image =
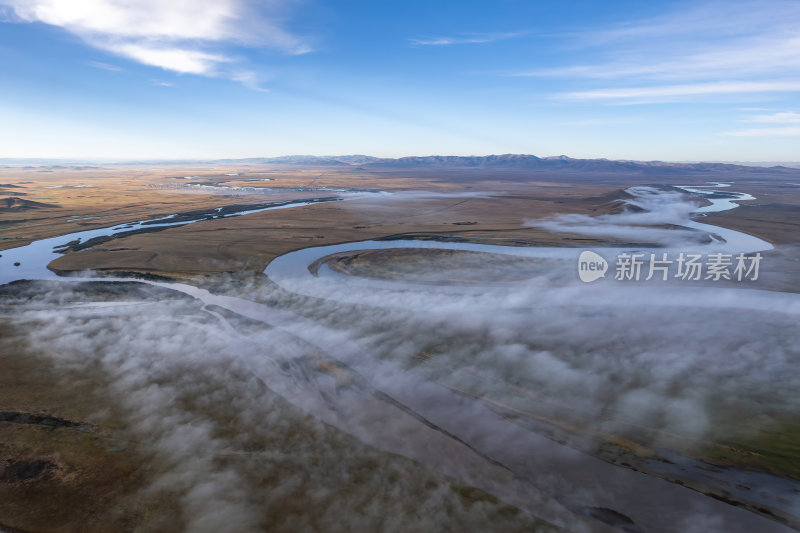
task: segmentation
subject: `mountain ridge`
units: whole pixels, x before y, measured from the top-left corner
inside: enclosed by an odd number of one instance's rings
[[[549,170],[571,170],[589,172],[634,172],[653,173],[669,169],[690,172],[738,171],[749,173],[769,171],[794,174],[800,173],[800,169],[792,168],[778,165],[770,167],[714,162],[674,162],[662,161],[616,160],[604,158],[585,159],[569,157],[565,155],[541,157],[529,154],[495,154],[482,156],[445,156],[441,155],[411,156],[396,158],[380,158],[362,155],[330,156],[285,156],[274,158],[255,158],[243,160],[216,160],[220,163],[249,162],[267,164],[281,164],[350,167],[357,167],[365,170],[376,169],[482,169]]]
[[[535,171],[617,172],[653,174],[667,170],[690,173],[707,173],[736,171],[746,173],[762,173],[766,172],[793,175],[800,174],[800,168],[786,166],[778,162],[771,166],[763,162],[744,164],[740,162],[680,162],[598,158],[574,158],[564,155],[539,157],[531,154],[516,154],[508,153],[477,156],[440,155],[410,156],[395,158],[383,158],[360,154],[338,155],[290,155],[273,157],[167,160],[130,160],[103,163],[108,166],[125,165],[239,164],[332,167],[343,169],[350,168],[365,170],[397,170],[428,169],[435,170],[484,169]],[[47,163],[46,168],[74,168],[78,161],[61,161],[69,166],[53,165],[57,160],[42,160],[30,160],[30,163]],[[26,160],[0,159],[0,164],[13,162],[18,164]],[[79,161],[84,165],[90,161]]]

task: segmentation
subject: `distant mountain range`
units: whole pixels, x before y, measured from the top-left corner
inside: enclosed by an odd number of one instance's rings
[[[580,159],[563,156],[539,157],[534,155],[518,154],[504,154],[483,156],[415,156],[396,158],[380,158],[362,155],[328,156],[311,156],[307,155],[266,158],[236,159],[228,159],[213,161],[217,163],[273,164],[297,166],[317,166],[356,167],[366,169],[488,169],[576,171],[589,172],[624,172],[657,173],[666,170],[696,173],[729,171],[752,172],[763,172],[768,169],[772,171],[792,173],[800,172],[800,168],[777,165],[768,167],[765,163],[750,165],[726,163],[643,161],[598,159]]]
[[[581,159],[564,156],[541,157],[523,154],[512,154],[477,156],[415,156],[396,158],[381,158],[357,154],[355,155],[329,156],[299,155],[275,157],[207,160],[148,160],[117,162],[99,162],[105,165],[121,164],[132,165],[240,164],[359,168],[366,170],[393,170],[430,169],[434,170],[459,169],[499,169],[533,171],[570,171],[596,173],[616,173],[620,172],[654,174],[666,171],[693,173],[726,172],[760,173],[764,172],[794,174],[800,172],[800,162],[765,163],[677,162],[594,159]],[[91,161],[0,159],[0,166],[4,163],[16,166],[25,164],[43,166],[54,169],[96,163]]]

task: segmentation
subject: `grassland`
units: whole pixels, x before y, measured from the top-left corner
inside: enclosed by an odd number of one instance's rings
[[[524,225],[526,220],[566,213],[597,215],[619,211],[623,188],[642,181],[610,176],[558,175],[473,171],[364,171],[349,169],[205,165],[177,167],[47,168],[0,168],[0,195],[7,199],[0,207],[0,251],[45,237],[193,210],[330,195],[330,189],[422,191],[444,195],[409,196],[392,201],[373,197],[198,222],[155,233],[134,235],[64,255],[50,265],[56,271],[100,270],[109,274],[132,272],[202,280],[208,286],[231,275],[252,281],[274,257],[304,247],[380,238],[427,238],[522,246],[565,245],[590,247],[617,243],[565,234],[554,234]],[[112,396],[110,378],[102,370],[58,364],[58,355],[39,353],[25,341],[36,323],[18,324],[14,305],[5,293],[0,321],[0,516],[0,526],[26,532],[57,531],[121,531],[181,530],[187,519],[178,494],[152,489],[159,472],[167,467],[131,427],[129,411]],[[542,523],[516,508],[407,459],[380,452],[302,414],[261,384],[257,393],[271,405],[280,404],[281,420],[275,422],[276,432],[254,431],[230,412],[186,396],[175,400],[189,412],[212,420],[220,436],[245,435],[246,446],[215,460],[247,475],[253,499],[265,502],[258,522],[273,531],[292,531],[308,512],[309,502],[328,518],[335,516],[336,497],[350,498],[353,509],[364,505],[354,485],[373,481],[376,467],[400,488],[401,494],[379,493],[375,505],[390,507],[395,498],[403,499],[407,513],[426,505],[425,493],[434,489],[452,512],[448,517],[458,530],[481,530],[490,520],[493,528],[512,531],[543,527]],[[648,472],[648,461],[662,461],[652,442],[709,464],[800,479],[797,424],[790,420],[752,436],[700,442],[660,435],[638,426],[612,432],[585,431],[588,422],[577,413],[553,407],[517,382],[486,395],[482,383],[450,382],[441,380],[463,394],[479,397],[510,419],[611,462]],[[738,179],[735,189],[758,197],[735,210],[709,215],[707,222],[750,233],[781,246],[766,255],[765,266],[774,276],[768,287],[800,292],[800,267],[793,251],[800,242],[800,187],[786,180]],[[482,282],[470,266],[474,253],[406,250],[353,253],[326,258],[332,269],[350,275],[432,282]],[[525,259],[494,258],[498,282],[524,278],[540,266]],[[138,298],[149,305],[163,296],[102,291],[93,296],[105,300]],[[705,179],[665,176],[649,177],[648,183],[669,184],[703,183]],[[275,496],[300,471],[306,488]],[[423,350],[408,362],[421,367],[436,365],[430,351]],[[298,435],[317,435],[327,446],[303,440],[298,454]],[[439,530],[441,523],[419,523],[413,530]],[[460,263],[457,272],[440,268],[441,261]],[[190,182],[230,188],[189,187]],[[325,366],[340,380],[344,372]],[[316,484],[320,491],[309,495],[308,487]],[[279,457],[280,461],[262,461],[264,456]],[[320,481],[315,472],[331,472]],[[474,260],[485,268],[486,256]],[[664,476],[684,484],[680,476]]]
[[[135,235],[58,259],[51,266],[60,271],[88,269],[134,271],[180,276],[223,272],[260,271],[276,256],[303,247],[383,237],[433,235],[487,243],[523,245],[566,244],[592,246],[599,242],[576,235],[555,235],[524,225],[525,221],[561,213],[601,214],[618,210],[623,188],[632,184],[631,177],[594,176],[492,171],[360,171],[356,169],[306,168],[302,169],[255,166],[203,166],[191,167],[116,167],[84,169],[0,168],[0,183],[14,187],[0,188],[2,194],[45,205],[5,209],[0,215],[0,249],[22,245],[33,239],[200,209],[331,195],[326,189],[345,189],[471,194],[475,197],[408,197],[384,202],[376,198],[307,206],[220,220],[210,220],[146,235]],[[769,213],[746,223],[747,230],[769,240],[793,242],[795,221],[783,216],[779,224]],[[800,201],[800,188],[786,185],[778,200],[784,211]],[[680,184],[691,180],[659,175],[660,183]],[[240,187],[236,189],[213,189],[187,186],[191,183]],[[762,195],[758,182],[742,189]],[[742,223],[734,217],[728,221],[739,230]],[[659,183],[655,177],[648,176],[650,183]]]

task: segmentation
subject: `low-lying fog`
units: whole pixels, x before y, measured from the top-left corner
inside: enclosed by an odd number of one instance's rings
[[[556,422],[581,430],[569,437],[577,447],[599,435],[621,435],[655,450],[666,447],[700,455],[713,443],[756,439],[766,432],[795,427],[800,406],[800,331],[797,327],[800,304],[796,295],[757,291],[758,285],[727,286],[644,283],[581,284],[571,270],[553,272],[522,282],[464,288],[386,283],[385,291],[355,281],[310,298],[320,281],[299,269],[291,287],[312,286],[300,296],[262,280],[217,279],[210,291],[260,302],[257,307],[233,298],[204,300],[250,318],[233,318],[191,299],[97,307],[67,283],[48,283],[42,297],[18,302],[13,321],[25,329],[29,345],[70,368],[99,369],[108,376],[109,388],[129,412],[129,423],[165,465],[156,484],[179,494],[190,531],[255,530],[265,501],[254,498],[259,483],[247,470],[260,456],[233,464],[218,458],[249,448],[258,436],[280,434],[303,454],[368,454],[354,441],[326,452],[326,422],[376,447],[401,454],[494,493],[527,509],[574,529],[602,527],[582,514],[561,513],[609,501],[638,524],[659,530],[659,514],[636,508],[645,496],[603,485],[587,470],[585,487],[579,471],[561,477],[556,469],[540,476],[515,465],[536,464],[537,451],[518,439],[523,422],[499,421],[461,398],[484,398],[494,410],[533,416],[533,426]],[[292,514],[282,529],[334,531],[346,516],[344,531],[379,525],[381,531],[433,530],[451,521],[491,526],[491,512],[479,506],[456,506],[447,486],[430,489],[424,508],[411,511],[403,506],[404,491],[387,482],[383,462],[364,478],[346,485],[347,496],[339,495],[333,479],[347,479],[347,473],[316,471],[312,457],[295,464],[295,473],[281,475],[275,499],[294,494],[314,517]],[[682,225],[697,206],[677,193],[645,193],[631,204],[639,209],[600,217],[569,216],[535,223],[547,229],[696,247],[697,231],[667,229],[665,225]],[[728,517],[714,514],[729,506],[691,492],[695,507],[676,508],[665,530],[730,531],[750,526],[732,506]],[[448,457],[447,448],[430,448],[432,423],[450,419],[444,435],[468,446],[461,457]],[[475,466],[481,458],[500,462],[520,478],[497,482],[495,466]],[[659,506],[681,501],[678,487],[661,482],[666,496]],[[319,420],[311,422],[259,384],[265,385]],[[441,257],[441,268],[459,270],[458,254]],[[520,479],[544,497],[521,496]],[[782,509],[800,513],[796,494]],[[387,397],[405,406],[395,412],[385,406]],[[225,420],[235,420],[236,431],[226,431]],[[455,412],[474,408],[475,417]],[[307,434],[292,430],[300,422]],[[779,527],[765,520],[758,527]]]

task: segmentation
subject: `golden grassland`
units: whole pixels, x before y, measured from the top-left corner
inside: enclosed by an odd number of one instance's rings
[[[51,265],[56,270],[102,269],[151,272],[178,275],[233,271],[261,271],[273,257],[303,247],[405,234],[431,233],[504,244],[532,244],[554,240],[543,231],[523,226],[525,220],[564,212],[603,213],[619,208],[614,201],[618,187],[606,184],[581,186],[553,181],[518,181],[476,176],[441,178],[435,175],[409,176],[320,169],[288,170],[236,168],[120,168],[109,169],[62,169],[48,173],[33,169],[0,169],[0,183],[18,186],[0,190],[8,198],[22,193],[25,200],[61,206],[3,210],[0,214],[0,250],[23,245],[35,239],[175,213],[232,205],[332,196],[331,191],[302,189],[329,188],[470,193],[490,191],[496,198],[470,197],[411,198],[390,202],[368,199],[312,205],[218,220],[204,221],[156,233],[131,236],[60,258]],[[270,187],[268,194],[239,191],[207,191],[186,189],[186,182],[205,182],[235,186]],[[197,176],[185,181],[180,176]]]
[[[438,192],[443,193],[491,193],[491,197],[435,197],[382,201],[374,198],[312,205],[199,222],[154,233],[140,234],[114,240],[77,253],[69,253],[51,264],[56,271],[95,269],[106,271],[143,272],[174,276],[262,270],[274,257],[299,248],[392,236],[435,236],[496,244],[593,246],[602,242],[574,235],[554,234],[526,226],[524,221],[563,213],[602,214],[619,210],[624,188],[634,183],[630,177],[622,177],[492,171],[364,171],[358,169],[203,165],[195,166],[80,168],[0,168],[0,185],[0,196],[59,207],[26,207],[18,202],[0,211],[0,250],[27,244],[31,240],[171,214],[225,206],[335,196],[329,189]],[[800,243],[800,187],[785,182],[760,180],[736,181],[737,189],[754,194],[758,198],[733,211],[714,214],[707,221],[751,233],[779,245]],[[647,183],[684,184],[688,182],[704,183],[703,179],[647,176]],[[186,186],[191,182],[253,188],[267,193],[243,189],[212,190]]]
[[[618,210],[622,189],[634,183],[621,179],[539,174],[460,172],[370,172],[355,170],[206,165],[193,167],[33,168],[0,168],[0,198],[17,198],[43,206],[11,201],[0,212],[0,250],[23,245],[31,240],[182,212],[225,206],[328,196],[330,192],[306,189],[333,188],[460,193],[492,192],[493,197],[416,198],[389,202],[366,199],[313,205],[205,221],[157,232],[116,239],[57,259],[50,267],[63,271],[91,269],[176,276],[213,275],[225,272],[260,273],[272,258],[299,248],[392,236],[459,238],[474,242],[516,245],[594,245],[600,242],[573,235],[556,235],[524,225],[524,221],[562,213],[603,214]],[[56,427],[0,421],[0,525],[24,531],[142,531],[181,530],[183,519],[176,494],[146,491],[159,466],[127,428],[125,411],[107,393],[107,377],[100,372],[66,370],[27,347],[26,335],[0,316],[0,412],[28,413],[79,422],[77,427]],[[377,464],[401,482],[410,506],[421,505],[430,485],[446,486],[453,501],[489,509],[495,527],[514,532],[542,526],[527,514],[406,459],[378,452],[329,427],[324,439],[342,454],[319,454],[313,465],[320,471],[335,470],[341,455],[356,453],[346,472],[352,482],[368,477]],[[704,221],[750,233],[782,246],[800,245],[800,188],[789,183],[738,180],[735,189],[758,197],[735,210],[711,215]],[[673,442],[675,449],[713,463],[776,473],[798,479],[797,428],[791,423],[742,442]],[[484,398],[509,416],[529,418],[565,440],[581,433],[581,417],[554,409],[525,391],[509,388],[502,396]],[[345,265],[341,256],[334,264],[341,272],[392,277],[408,262],[432,261],[431,270],[436,270],[435,257],[407,252],[370,252]],[[646,428],[633,428],[629,433],[588,435],[606,460],[648,455]],[[263,523],[281,523],[287,514],[308,513],[298,493],[265,504]],[[305,463],[298,460],[255,478],[254,493],[264,498]],[[268,194],[239,191],[193,191],[183,186],[190,181],[274,189]],[[251,447],[289,456],[292,439],[269,438],[261,434],[252,437]],[[290,427],[296,434],[316,432],[311,421],[292,411]],[[226,425],[230,413],[211,413],[228,432],[247,432],[247,428]],[[13,465],[30,464],[42,471],[27,479]],[[259,462],[247,460],[249,452],[223,459],[242,462],[245,471]],[[658,178],[647,182],[688,183],[687,178]],[[460,526],[485,524],[466,513]],[[342,484],[340,479],[328,478],[329,488]],[[468,253],[432,252],[466,258]],[[419,361],[433,365],[430,354]]]

